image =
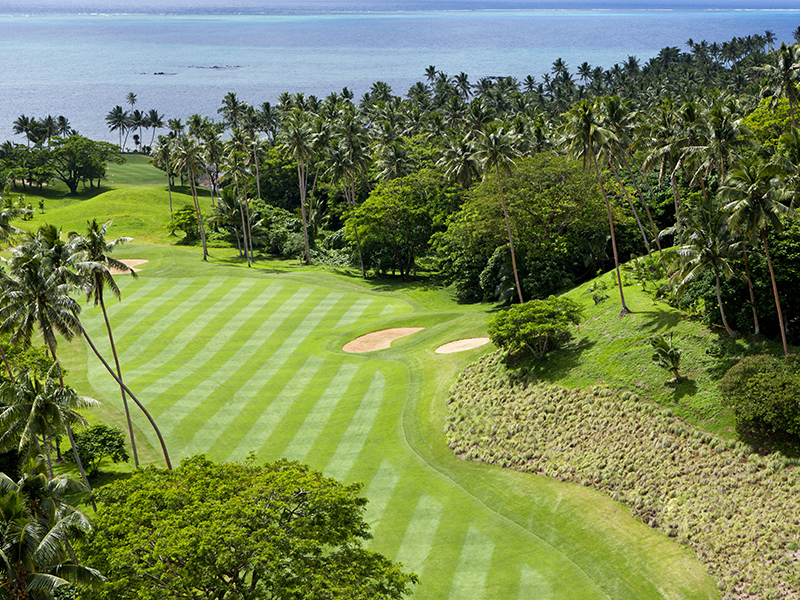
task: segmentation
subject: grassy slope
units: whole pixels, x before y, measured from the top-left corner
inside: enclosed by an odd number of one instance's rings
[[[231,251],[213,250],[211,264],[201,263],[197,249],[135,244],[121,248],[117,257],[149,258],[139,280],[123,279],[124,300],[111,308],[128,383],[152,409],[167,434],[173,457],[201,450],[220,460],[241,457],[253,449],[265,460],[287,455],[342,479],[363,481],[370,503],[367,515],[376,536],[371,546],[422,574],[417,598],[717,598],[713,582],[686,550],[632,518],[627,510],[600,494],[581,487],[461,461],[448,450],[442,430],[445,394],[460,370],[490,348],[439,356],[432,351],[441,343],[486,332],[483,307],[457,307],[442,290],[420,284],[407,290],[327,273],[321,268],[299,270],[286,263],[266,262],[251,270],[239,266]],[[72,383],[104,402],[103,418],[121,424],[121,401],[109,378],[73,344],[69,351]],[[376,328],[421,324],[428,329],[375,354],[349,355],[339,349],[346,340]],[[104,337],[98,310],[88,309],[85,315],[87,327],[99,344]],[[146,458],[155,457],[153,438],[141,418],[137,420]]]

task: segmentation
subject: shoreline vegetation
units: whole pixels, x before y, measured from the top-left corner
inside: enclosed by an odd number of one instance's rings
[[[771,30],[718,44],[688,40],[689,53],[669,46],[643,64],[633,56],[609,69],[556,61],[541,79],[451,77],[432,65],[403,98],[380,80],[359,100],[346,88],[323,99],[286,92],[276,104],[249,105],[230,91],[214,119],[197,114],[178,120],[138,107],[134,91],[104,117],[118,143],[94,142],[73,131],[66,117],[19,117],[13,125],[26,144],[1,144],[0,235],[10,249],[0,283],[0,443],[13,472],[0,491],[0,520],[37,524],[52,546],[0,572],[0,584],[31,599],[29,580],[46,574],[41,598],[61,597],[56,588],[86,600],[126,597],[147,600],[213,588],[217,598],[243,586],[236,598],[261,598],[291,590],[315,598],[331,591],[373,598],[495,597],[578,590],[581,598],[683,598],[766,599],[798,596],[800,426],[796,351],[800,326],[800,127],[800,26],[794,44],[778,44]],[[618,508],[590,508],[591,490],[556,491],[525,472],[595,488],[631,509],[615,536],[606,536],[600,512]],[[96,405],[69,386],[80,385],[107,404],[98,411],[125,432],[101,427],[71,433],[89,423],[77,409]],[[495,346],[444,355],[435,352],[445,341],[482,337],[487,330]],[[59,479],[65,434],[82,482]],[[380,331],[385,345],[354,355],[346,343]],[[139,275],[111,252],[136,239],[128,258],[150,261]],[[33,499],[27,480],[49,489],[47,511]],[[531,506],[558,497],[549,520]],[[225,489],[246,490],[246,513]],[[179,489],[137,495],[137,484]],[[692,549],[703,568],[658,532]],[[99,500],[95,531],[83,511]],[[111,466],[131,447],[134,466]],[[255,531],[236,528],[253,517],[264,521]],[[218,529],[231,532],[229,545],[219,546]],[[123,165],[129,139],[138,152]],[[126,298],[106,309],[107,296]],[[204,482],[225,477],[220,490]],[[113,508],[130,522],[107,517]]]

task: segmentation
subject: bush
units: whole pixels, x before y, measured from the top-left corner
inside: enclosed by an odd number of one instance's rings
[[[720,388],[724,402],[733,408],[737,426],[740,431],[752,428],[774,432],[784,432],[800,436],[800,374],[796,360],[788,360],[767,355],[756,355],[744,358],[727,372],[720,382]]]
[[[75,432],[74,437],[76,447],[81,461],[92,474],[97,474],[99,470],[99,465],[104,458],[110,458],[114,463],[127,462],[129,458],[125,446],[125,438],[121,429],[102,424],[98,424],[83,431]],[[74,460],[74,455],[70,453],[65,456],[70,460]]]
[[[570,324],[579,324],[582,312],[579,305],[570,299],[551,296],[546,300],[536,300],[519,305],[515,305],[491,318],[488,326],[490,338],[495,345],[505,350],[513,357],[523,357],[529,353],[539,360],[549,351],[561,348],[571,337]]]

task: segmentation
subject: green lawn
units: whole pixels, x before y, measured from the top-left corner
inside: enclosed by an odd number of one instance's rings
[[[123,301],[109,306],[127,384],[150,409],[167,438],[172,459],[203,451],[216,460],[237,460],[254,451],[262,461],[284,457],[299,460],[345,481],[361,481],[369,501],[367,516],[375,537],[370,545],[422,575],[415,598],[554,598],[575,599],[718,598],[714,583],[689,551],[631,517],[628,510],[591,489],[458,460],[446,445],[442,429],[446,392],[461,369],[491,347],[450,355],[435,355],[434,348],[450,340],[485,334],[486,306],[461,307],[434,285],[422,283],[408,289],[327,273],[322,268],[298,269],[286,263],[263,262],[253,270],[233,263],[231,251],[213,250],[211,264],[201,262],[197,249],[135,244],[122,248],[118,256],[150,259],[137,279],[122,277]],[[122,424],[120,393],[95,359],[71,349],[70,377],[81,392],[103,400],[102,419]],[[373,330],[398,326],[423,326],[427,329],[393,343],[391,349],[363,355],[344,354],[340,346],[354,337]],[[84,314],[87,329],[105,352],[109,351],[99,311],[91,307]],[[156,442],[144,419],[136,415],[137,430],[146,441],[145,457],[157,459]]]

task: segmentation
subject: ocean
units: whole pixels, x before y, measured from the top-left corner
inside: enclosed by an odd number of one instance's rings
[[[145,0],[131,13],[129,3],[40,0],[16,6],[11,2],[0,4],[0,138],[24,142],[24,138],[13,135],[12,122],[21,115],[36,117],[64,115],[83,136],[115,142],[103,118],[116,105],[126,106],[126,94],[135,92],[139,110],[155,109],[169,118],[184,118],[194,113],[216,117],[222,98],[230,91],[253,105],[274,101],[283,91],[323,97],[346,86],[359,97],[377,80],[385,81],[401,96],[417,81],[423,81],[429,64],[451,75],[466,72],[472,82],[486,76],[541,77],[559,57],[574,71],[583,61],[606,68],[635,55],[643,64],[665,46],[685,48],[687,39],[723,42],[735,37],[773,30],[779,41],[792,41],[792,33],[800,24],[800,10],[754,2],[752,7],[735,0],[722,7],[690,8],[682,2],[672,2],[671,10],[653,2],[643,9],[634,4],[585,2],[572,9],[552,9],[542,3],[477,1],[379,2],[288,2],[261,0],[200,4],[179,0],[152,6]]]

